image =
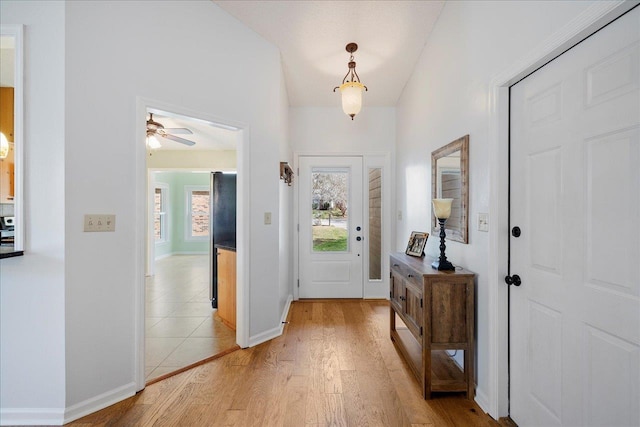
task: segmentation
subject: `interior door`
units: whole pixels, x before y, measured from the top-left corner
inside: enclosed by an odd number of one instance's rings
[[[519,426],[640,426],[640,226],[640,166],[639,143],[640,109],[640,8],[636,8],[511,88],[511,227],[518,226],[522,234],[513,231],[510,243],[510,271],[512,282],[519,276],[522,285],[510,287],[510,416]]]
[[[363,298],[363,242],[365,234],[363,228],[363,198],[362,157],[329,157],[303,156],[299,161],[299,298]]]

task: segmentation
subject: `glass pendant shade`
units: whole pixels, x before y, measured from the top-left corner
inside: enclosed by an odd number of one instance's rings
[[[8,158],[7,157],[9,153],[9,145],[8,141],[6,137],[3,133],[0,132],[0,159]]]
[[[453,199],[433,199],[432,204],[433,202],[433,208],[436,218],[441,219],[448,219],[451,214],[451,210]]]
[[[362,105],[362,93],[365,86],[358,82],[348,82],[341,85],[340,89],[342,97],[342,107],[344,112],[352,118],[361,111]]]
[[[147,137],[147,146],[151,149],[156,149],[161,147],[161,145],[160,143],[154,135],[151,135]]]

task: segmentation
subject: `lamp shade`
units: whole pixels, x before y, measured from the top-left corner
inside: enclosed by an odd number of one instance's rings
[[[453,199],[449,198],[447,199],[433,199],[432,201],[434,213],[437,219],[445,219],[449,218],[451,214],[451,210]]]
[[[7,157],[9,153],[9,145],[8,141],[6,137],[3,133],[0,132],[0,159],[8,158]]]
[[[340,86],[340,89],[342,97],[342,105],[343,111],[353,119],[354,116],[360,112],[362,105],[362,93],[365,87],[364,85],[358,82],[346,82]]]
[[[151,135],[147,137],[147,144],[150,149],[156,149],[161,147],[161,145],[157,138],[153,135]]]

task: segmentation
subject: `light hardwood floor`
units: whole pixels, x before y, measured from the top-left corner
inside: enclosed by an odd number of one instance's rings
[[[284,334],[278,338],[249,349],[239,350],[190,370],[153,384],[135,396],[70,424],[74,426],[179,426],[435,426],[499,426],[473,402],[460,395],[437,395],[430,401],[422,400],[419,385],[389,339],[389,307],[387,301],[337,300],[318,301],[299,301],[292,304]]]

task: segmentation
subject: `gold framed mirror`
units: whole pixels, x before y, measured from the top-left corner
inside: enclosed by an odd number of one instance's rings
[[[432,152],[432,199],[441,198],[453,198],[451,214],[445,224],[447,239],[467,244],[468,240],[469,170],[469,157],[468,153],[469,135],[466,135]],[[432,224],[436,234],[439,230],[439,224],[432,211]]]

